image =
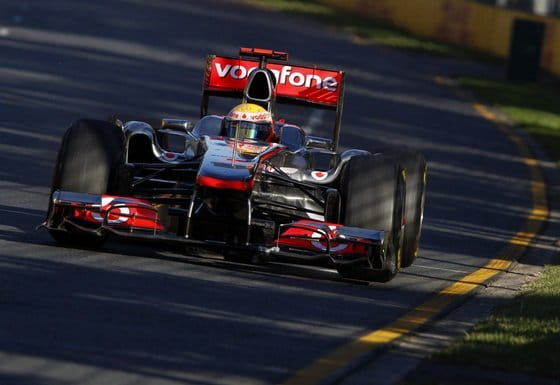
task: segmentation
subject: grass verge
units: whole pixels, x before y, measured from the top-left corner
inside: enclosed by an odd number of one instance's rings
[[[370,43],[388,47],[464,59],[483,60],[487,62],[499,62],[499,59],[490,55],[458,46],[420,37],[387,23],[338,9],[315,0],[245,0],[246,3],[273,11],[278,11],[300,16],[309,16],[325,24],[351,34],[357,43]]]
[[[490,317],[480,323],[463,338],[444,351],[435,355],[434,359],[447,363],[463,365],[474,365],[484,368],[518,372],[524,372],[529,374],[554,378],[560,378],[560,357],[557,353],[560,340],[560,266],[547,266],[542,276],[533,282],[511,301],[497,309]]]

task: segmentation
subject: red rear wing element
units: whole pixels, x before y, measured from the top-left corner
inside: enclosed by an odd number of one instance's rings
[[[240,56],[264,57],[276,60],[288,61],[288,54],[284,52],[276,51],[268,49],[253,48],[249,48],[241,47],[239,52]]]
[[[343,91],[344,72],[330,70],[276,63],[266,63],[266,67],[273,72],[277,80],[276,91],[277,97],[290,101],[308,103],[336,109]],[[222,93],[227,94],[243,93],[249,74],[260,65],[256,60],[209,55],[207,59],[204,83],[204,91],[216,94]],[[259,57],[266,56],[272,59],[287,60],[287,54],[278,51],[241,48],[240,53],[245,56],[255,56]]]

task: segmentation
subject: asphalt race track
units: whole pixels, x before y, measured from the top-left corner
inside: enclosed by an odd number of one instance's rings
[[[355,44],[350,38],[303,19],[288,19],[281,14],[243,6],[230,1],[161,0],[76,1],[72,0],[0,1],[0,384],[273,384],[283,382],[301,368],[368,331],[380,328],[499,254],[513,234],[521,228],[532,205],[528,170],[513,144],[494,125],[478,116],[470,104],[459,100],[450,89],[433,83],[433,76],[487,71],[471,64]],[[236,55],[239,46],[271,48],[289,52],[292,62],[347,70],[347,87],[341,139],[343,147],[369,148],[401,144],[421,150],[430,163],[421,258],[388,284],[364,285],[340,280],[334,271],[313,266],[295,266],[277,263],[259,267],[225,262],[216,258],[202,259],[142,245],[110,242],[100,251],[56,247],[46,232],[34,229],[44,218],[55,157],[61,135],[73,120],[83,117],[106,118],[114,113],[139,119],[174,117],[198,118],[204,55],[208,53]],[[328,133],[327,128],[315,127],[314,134]]]

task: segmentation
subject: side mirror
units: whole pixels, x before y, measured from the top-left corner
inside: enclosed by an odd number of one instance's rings
[[[314,148],[325,149],[329,150],[332,148],[333,144],[332,140],[320,137],[314,136],[307,136],[306,140],[305,147],[310,148]]]
[[[191,121],[179,119],[171,119],[163,118],[162,121],[161,125],[161,129],[165,129],[176,130],[186,132],[190,132],[194,126]]]
[[[193,125],[190,121],[178,119],[162,119],[162,124],[160,129],[156,131],[157,141],[161,148],[167,151],[178,153],[183,153],[186,151],[189,144],[195,138],[192,133]]]

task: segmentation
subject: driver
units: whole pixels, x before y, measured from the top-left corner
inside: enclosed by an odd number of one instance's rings
[[[257,140],[270,142],[275,140],[272,116],[265,108],[256,104],[248,103],[243,103],[233,108],[224,118],[222,124],[222,135],[232,138],[240,138]]]

